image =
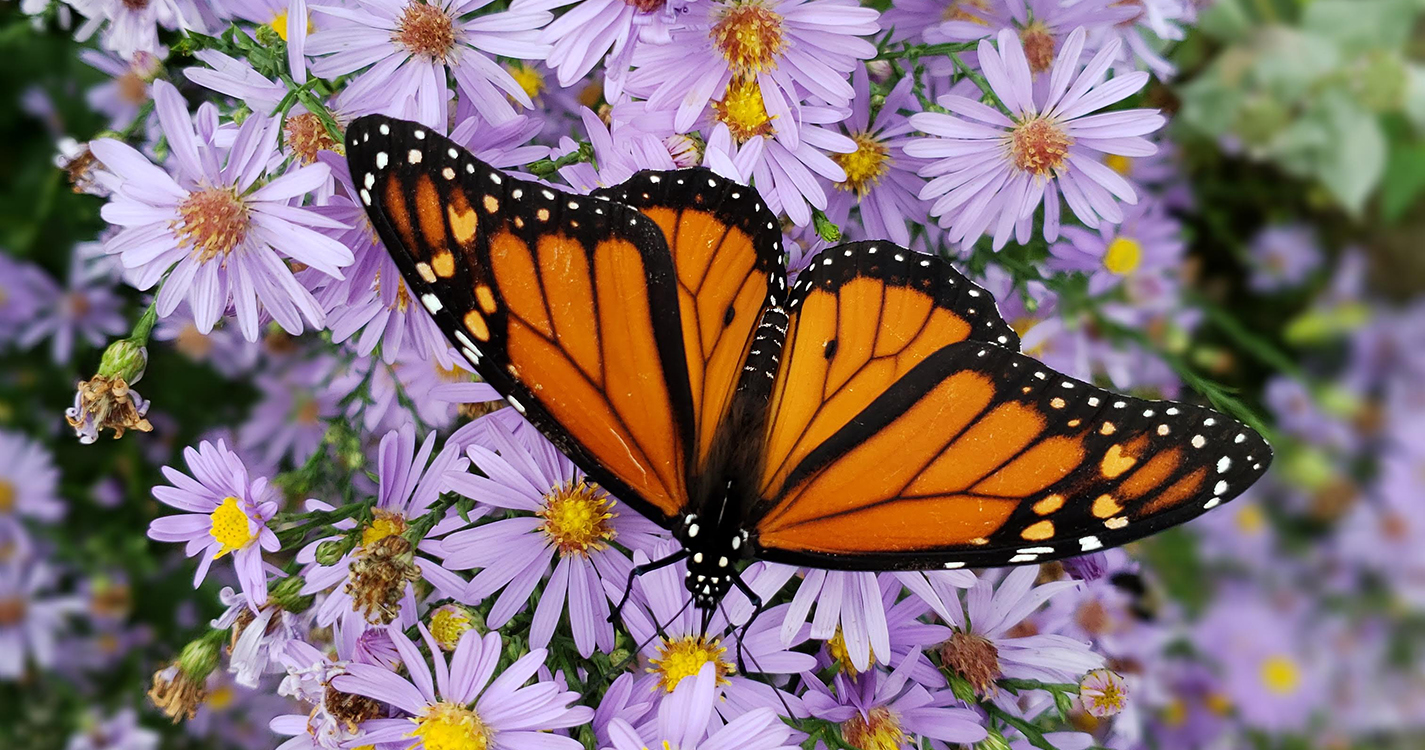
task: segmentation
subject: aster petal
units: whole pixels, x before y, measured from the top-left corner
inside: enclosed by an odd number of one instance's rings
[[[332,678],[332,685],[343,692],[361,695],[391,704],[411,714],[420,714],[433,700],[434,696],[427,697],[409,681],[384,668],[361,663],[347,664],[347,673]],[[419,666],[410,668],[414,672],[425,671],[423,659]]]
[[[152,163],[138,151],[120,141],[105,138],[90,142],[90,150],[105,167],[127,183],[131,183],[144,194],[153,191],[175,204],[188,196],[188,192],[179,186],[167,172]]]

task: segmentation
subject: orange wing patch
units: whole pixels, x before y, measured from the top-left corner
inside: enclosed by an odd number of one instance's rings
[[[1265,468],[1271,454],[1259,436],[1232,420],[1200,407],[1142,401],[1116,395],[1055,374],[1025,356],[975,342],[961,342],[939,350],[891,385],[848,423],[815,441],[791,470],[783,470],[788,489],[759,503],[756,542],[764,559],[848,569],[923,567],[936,560],[953,566],[1014,564],[1069,556],[1127,541],[1202,512],[1247,487]],[[825,302],[809,297],[795,335],[825,336],[830,325],[809,326]],[[795,382],[827,372],[826,362],[803,357],[788,364],[787,375]],[[774,420],[808,411],[806,396],[787,389]]]
[[[944,347],[974,337],[1017,345],[1013,332],[999,318],[990,296],[949,268],[947,263],[884,243],[859,243],[825,250],[797,282],[790,308],[791,319],[772,397],[761,486],[762,496],[773,496],[785,484],[791,471],[815,448],[850,423],[874,401],[930,355]]]

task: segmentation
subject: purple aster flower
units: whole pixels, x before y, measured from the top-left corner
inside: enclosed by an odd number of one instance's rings
[[[1265,293],[1279,292],[1301,286],[1323,265],[1323,253],[1313,230],[1306,225],[1278,225],[1264,228],[1252,240],[1249,252],[1252,268],[1249,284],[1253,290]]]
[[[65,750],[159,750],[160,736],[158,732],[146,728],[140,725],[137,712],[131,708],[123,708],[106,718],[95,712],[91,712],[82,720],[80,729],[71,735],[65,746]]]
[[[949,229],[948,241],[970,245],[992,230],[995,250],[1003,247],[1013,232],[1021,244],[1029,240],[1034,210],[1044,203],[1044,237],[1051,242],[1058,238],[1060,222],[1060,193],[1082,223],[1096,229],[1101,220],[1119,224],[1124,217],[1118,202],[1137,203],[1137,193],[1123,177],[1101,163],[1099,153],[1144,157],[1157,149],[1144,136],[1162,127],[1166,119],[1154,110],[1127,110],[1093,115],[1089,113],[1129,97],[1148,81],[1148,73],[1137,72],[1102,80],[1118,44],[1113,41],[1080,70],[1079,59],[1086,35],[1078,28],[1069,37],[1044,89],[1036,92],[1022,44],[1010,31],[1001,32],[997,48],[986,39],[979,44],[979,58],[987,80],[1013,117],[971,99],[949,94],[937,100],[952,114],[920,113],[910,116],[911,125],[935,137],[912,141],[904,148],[909,155],[935,160],[920,173],[932,179],[919,194],[922,199],[936,199],[929,212]]]
[[[278,494],[265,477],[251,479],[242,461],[220,439],[216,445],[203,441],[196,449],[185,447],[183,454],[191,476],[166,465],[161,471],[173,486],[154,487],[153,494],[160,502],[186,512],[154,519],[147,534],[156,541],[185,543],[185,555],[201,557],[194,580],[195,588],[204,579],[212,562],[231,553],[242,591],[252,603],[259,605],[267,601],[267,575],[262,558],[262,551],[276,552],[280,547],[276,534],[265,525],[278,510]]]
[[[963,1],[952,4],[951,12],[941,16],[945,22],[926,29],[923,33],[925,41],[933,44],[945,42],[967,42],[991,38],[1008,32],[1020,40],[1033,76],[1050,71],[1059,60],[1068,58],[1068,64],[1076,64],[1083,49],[1070,46],[1066,39],[1078,28],[1094,29],[1132,20],[1136,10],[1120,0],[1077,0],[1071,3],[1060,0],[999,0],[991,3]],[[1096,44],[1088,49],[1100,48]]]
[[[364,722],[365,740],[374,743],[399,742],[403,747],[433,750],[462,747],[483,747],[489,750],[515,750],[532,747],[550,750],[580,750],[582,744],[576,739],[548,732],[587,723],[593,716],[592,708],[571,705],[580,697],[544,680],[525,685],[544,664],[546,651],[536,648],[516,660],[495,677],[495,672],[502,655],[502,642],[499,633],[466,632],[448,663],[446,657],[423,624],[418,626],[434,663],[433,675],[420,649],[403,633],[392,628],[391,635],[409,675],[408,679],[380,667],[357,663],[347,665],[347,673],[333,678],[332,685],[339,690],[387,702],[410,718],[376,718]]]
[[[29,438],[22,433],[0,430],[0,539],[27,538],[21,518],[48,524],[58,521],[65,514],[65,505],[58,494],[60,474],[49,451],[40,443]]]
[[[234,17],[271,28],[287,45],[289,71],[295,83],[302,84],[307,80],[305,52],[306,40],[310,32],[312,20],[308,13],[306,0],[229,0],[223,5]]]
[[[676,110],[675,127],[678,132],[688,132],[720,92],[739,91],[740,106],[759,109],[782,122],[796,120],[795,108],[805,92],[835,107],[845,107],[855,94],[846,79],[857,62],[875,56],[876,46],[865,37],[879,32],[878,12],[849,0],[733,0],[690,5],[691,13],[704,16],[671,32],[669,44],[640,46],[632,61],[637,69],[628,75],[628,90],[647,100],[652,109]],[[790,150],[798,148],[799,132],[786,126],[777,135]]]
[[[369,376],[370,400],[354,399],[348,407],[348,417],[359,422],[368,433],[382,433],[401,428],[418,420],[428,427],[444,429],[453,422],[459,411],[457,404],[421,397],[417,398],[412,394],[426,394],[439,387],[459,383],[469,383],[474,376],[464,358],[450,350],[445,357],[425,358],[413,350],[402,351],[394,363],[388,365],[378,359],[359,359],[343,372],[330,379],[328,390],[345,398]]]
[[[680,750],[792,750],[798,746],[788,726],[768,706],[753,708],[727,723],[713,722],[719,672],[713,663],[705,663],[697,671],[683,678],[660,704],[656,721],[639,731],[624,718],[613,718],[608,725],[608,746],[613,750],[646,750],[651,747],[676,748]]]
[[[94,87],[86,93],[86,100],[91,108],[108,117],[108,129],[120,131],[130,126],[141,110],[152,99],[151,82],[162,73],[162,49],[157,54],[150,52],[137,52],[128,61],[100,51],[91,49],[80,52],[80,58],[89,65],[111,77],[112,80]]]
[[[291,202],[321,186],[331,177],[326,165],[303,166],[252,190],[276,155],[277,123],[258,114],[247,117],[228,149],[221,147],[215,137],[215,111],[199,112],[200,137],[195,134],[181,96],[170,84],[161,81],[154,84],[156,108],[172,151],[177,170],[177,181],[120,141],[105,139],[91,144],[96,156],[123,181],[102,213],[106,220],[125,227],[106,242],[107,251],[121,256],[126,268],[138,269],[140,288],[149,288],[168,275],[156,297],[160,317],[171,314],[182,300],[189,300],[200,332],[209,332],[231,302],[244,337],[255,342],[258,334],[259,305],[290,333],[301,332],[303,316],[314,326],[323,326],[324,316],[312,294],[298,284],[280,254],[334,278],[341,278],[340,268],[353,262],[352,251],[311,227],[337,228],[335,222]]]
[[[1140,661],[1159,652],[1174,635],[1162,622],[1149,622],[1144,619],[1142,606],[1149,593],[1158,585],[1149,572],[1140,570],[1139,565],[1119,549],[1112,549],[1106,555],[1106,575],[1083,584],[1076,596],[1056,596],[1051,599],[1035,621],[1040,631],[1055,633],[1080,641],[1092,642],[1095,650],[1111,658]],[[1145,591],[1133,591],[1118,583],[1120,576],[1131,576],[1141,581]],[[1154,612],[1160,620],[1168,620],[1173,613],[1171,605],[1164,603]]]
[[[983,577],[966,593],[963,611],[950,610],[951,624],[956,630],[941,648],[942,663],[970,683],[981,695],[993,696],[997,702],[1005,699],[997,693],[994,682],[1003,677],[1040,680],[1046,682],[1072,682],[1087,671],[1103,666],[1103,658],[1090,650],[1088,644],[1062,635],[1043,633],[1024,636],[1012,635],[1013,629],[1054,597],[1079,588],[1077,581],[1061,581],[1035,586],[1039,566],[1028,566],[1011,569],[997,587]]]
[[[926,224],[925,204],[916,197],[926,182],[916,174],[923,164],[905,154],[903,150],[912,129],[901,109],[918,109],[912,90],[913,78],[905,77],[886,95],[873,122],[870,117],[869,76],[864,65],[857,65],[851,80],[856,94],[852,102],[852,117],[842,125],[856,145],[855,152],[834,154],[831,158],[845,171],[846,179],[836,183],[826,209],[827,217],[844,228],[852,207],[858,208],[865,238],[887,239],[902,246],[910,246],[910,226]]]
[[[543,29],[541,41],[550,45],[546,63],[557,71],[559,88],[568,88],[587,76],[602,59],[607,70],[606,97],[611,101],[620,98],[625,76],[640,43],[662,45],[671,42],[673,30],[681,24],[692,0],[640,0],[634,3],[623,0],[544,0],[533,5],[543,10],[575,5]]]
[[[1216,513],[1206,514],[1187,527],[1199,536],[1199,553],[1205,560],[1244,564],[1255,570],[1265,570],[1277,561],[1281,553],[1278,547],[1278,535],[1265,506],[1263,488],[1254,486],[1226,508]],[[1340,537],[1345,538],[1347,533],[1343,530]]]
[[[72,596],[57,597],[48,595],[54,584],[52,572],[43,563],[28,561],[0,561],[0,615],[0,666],[0,680],[14,681],[25,675],[27,660],[43,670],[51,667],[57,658],[56,641],[70,617],[83,611],[83,602]]]
[[[331,372],[335,364],[330,357],[321,357],[276,371],[267,371],[257,374],[255,384],[261,394],[248,419],[238,430],[238,444],[241,449],[256,456],[265,464],[277,464],[289,458],[294,466],[300,466],[319,450],[323,450],[328,422],[340,417],[342,412],[340,395],[321,387],[322,379]]]
[[[1270,593],[1245,589],[1230,591],[1218,598],[1193,629],[1192,638],[1198,649],[1220,665],[1224,678],[1223,689],[1241,719],[1248,726],[1279,733],[1307,729],[1317,709],[1324,708],[1329,697],[1329,685],[1320,653],[1309,647],[1313,640],[1304,628],[1308,616],[1305,603],[1272,603]]]
[[[1134,6],[1135,15],[1127,19],[1098,25],[1091,35],[1091,47],[1096,48],[1103,46],[1107,39],[1121,39],[1122,63],[1128,66],[1140,65],[1145,67],[1161,80],[1166,80],[1176,75],[1176,67],[1163,56],[1162,49],[1166,42],[1182,41],[1186,35],[1181,23],[1190,22],[1194,14],[1193,0],[1136,0],[1119,5]]]
[[[1115,715],[1123,711],[1128,702],[1128,686],[1123,676],[1109,669],[1096,669],[1085,675],[1079,682],[1080,691],[1079,696],[1082,707],[1089,715],[1098,718],[1103,718]]]
[[[120,311],[124,301],[116,294],[110,279],[85,277],[83,263],[72,255],[67,288],[55,290],[38,315],[20,332],[17,342],[21,347],[29,348],[46,339],[50,339],[51,359],[58,364],[68,362],[77,340],[86,342],[90,347],[101,347],[111,338],[127,332],[129,326]]]
[[[586,658],[597,648],[608,653],[615,646],[607,590],[623,588],[632,564],[612,543],[627,549],[651,550],[664,535],[661,529],[593,484],[548,441],[525,445],[494,421],[487,432],[494,449],[473,443],[465,450],[472,464],[484,475],[455,473],[448,477],[451,490],[497,510],[516,511],[519,515],[450,534],[440,542],[446,567],[455,570],[479,569],[464,593],[463,601],[478,603],[504,589],[487,616],[488,627],[499,628],[531,603],[534,588],[544,581],[530,630],[530,645],[539,648],[547,646],[565,614],[578,651]]]
[[[40,314],[43,308],[57,293],[57,286],[53,280],[44,270],[33,264],[13,258],[8,253],[0,252],[0,345],[8,345]]]
[[[176,0],[153,0],[149,2],[137,3],[126,0],[63,0],[88,20],[76,31],[76,38],[82,42],[102,28],[102,45],[124,59],[131,59],[137,52],[157,53],[161,50],[157,39],[159,28],[183,30],[192,29],[203,31],[203,26],[195,8],[189,3]]]
[[[1175,270],[1182,262],[1185,248],[1181,225],[1157,201],[1144,201],[1125,210],[1123,223],[1116,225],[1104,223],[1095,231],[1073,226],[1062,228],[1062,239],[1048,248],[1052,257],[1046,266],[1057,271],[1080,271],[1089,275],[1089,292],[1094,295],[1101,294],[1119,285],[1125,278],[1141,273],[1158,273]]]
[[[255,689],[265,674],[284,671],[278,660],[290,643],[298,638],[310,619],[309,615],[290,613],[272,603],[256,605],[244,595],[224,586],[219,599],[227,608],[222,615],[211,623],[215,629],[233,629],[233,639],[230,651],[229,669],[238,685]]]
[[[349,741],[361,737],[359,723],[375,707],[366,700],[357,699],[334,688],[330,683],[333,678],[346,673],[348,664],[354,661],[392,668],[401,661],[391,644],[389,660],[373,661],[365,658],[359,647],[358,631],[380,633],[389,642],[385,629],[366,631],[361,628],[339,628],[334,629],[335,655],[325,652],[306,642],[298,640],[289,642],[281,657],[287,669],[287,675],[278,688],[278,693],[311,704],[312,708],[307,712],[277,716],[269,724],[273,732],[291,738],[278,746],[278,750],[339,750]]]
[[[601,118],[588,108],[581,108],[578,113],[588,140],[592,144],[597,165],[585,162],[571,164],[560,169],[560,176],[576,190],[584,192],[621,183],[642,169],[669,170],[679,167],[665,143],[665,137],[673,137],[667,112],[649,112],[642,102],[623,104],[615,107],[609,124],[605,125]],[[573,139],[562,139],[557,154],[570,153],[577,147]]]
[[[379,113],[418,121],[443,131],[446,125],[447,75],[453,75],[460,92],[488,122],[502,122],[516,115],[509,98],[528,108],[533,103],[512,75],[493,61],[493,55],[528,60],[544,59],[550,48],[538,41],[538,30],[551,20],[551,13],[519,4],[499,12],[470,15],[493,0],[362,0],[357,7],[317,6],[312,9],[332,21],[308,39],[305,51],[315,58],[310,67],[314,74],[328,78],[358,73],[339,97],[339,109],[353,115]]]
[[[805,715],[798,700],[789,693],[738,673],[739,664],[748,671],[773,676],[797,674],[815,668],[816,657],[791,650],[807,639],[805,631],[798,633],[790,646],[783,644],[779,631],[788,604],[767,609],[744,630],[743,626],[753,614],[752,604],[741,591],[732,590],[704,628],[703,615],[691,606],[692,600],[684,584],[686,566],[683,561],[636,577],[632,594],[622,613],[624,623],[639,648],[648,673],[634,690],[660,690],[670,693],[687,677],[698,673],[707,664],[714,665],[720,694],[715,710],[727,721],[758,707],[787,705],[795,715]],[[764,601],[770,601],[794,572],[795,568],[757,562],[742,571],[743,581]],[[649,555],[636,551],[635,564],[665,557],[674,550],[672,542],[663,542]],[[625,581],[609,582],[609,595],[622,597]]]
[[[773,117],[761,108],[756,96],[757,83],[753,81],[747,86],[735,83],[728,88],[723,100],[717,103],[712,134],[708,139],[705,165],[740,182],[754,184],[774,214],[785,213],[798,227],[810,224],[812,208],[825,211],[829,202],[818,175],[834,183],[846,182],[847,174],[840,164],[825,153],[850,154],[857,150],[856,141],[822,126],[837,123],[844,119],[845,112],[826,107],[803,105],[799,118],[781,120],[788,126],[773,125]],[[791,148],[775,134],[793,128],[799,132],[797,145]]]
[[[801,699],[812,717],[839,723],[842,737],[853,747],[890,749],[922,746],[921,739],[960,744],[970,744],[985,739],[987,732],[978,714],[965,707],[948,688],[931,692],[910,678],[916,662],[924,659],[918,651],[907,656],[890,674],[877,670],[853,677],[838,673],[828,687],[811,675],[803,676],[809,690]]]
[[[449,445],[431,460],[436,434],[431,431],[417,448],[414,426],[408,425],[399,430],[387,433],[380,442],[377,463],[379,485],[371,519],[361,531],[360,545],[331,565],[315,564],[315,549],[324,539],[306,546],[297,561],[307,564],[303,594],[315,594],[335,587],[318,606],[317,623],[326,626],[355,611],[371,623],[384,624],[396,621],[408,627],[416,616],[413,583],[423,578],[445,597],[459,598],[467,582],[427,557],[439,550],[434,539],[465,522],[453,513],[432,526],[427,538],[414,547],[404,536],[411,523],[422,517],[442,493],[449,490],[452,475],[465,469],[465,459]],[[309,502],[310,509],[329,509],[324,503]],[[353,527],[348,521],[336,527],[344,530]],[[353,618],[345,617],[348,628]]]
[[[168,316],[157,321],[151,336],[152,341],[171,342],[172,347],[191,361],[208,364],[221,376],[235,378],[251,372],[257,365],[262,353],[262,344],[248,341],[231,321],[223,320],[207,333],[200,331],[193,317],[191,308],[185,300]]]
[[[216,50],[198,50],[193,55],[209,67],[191,66],[183,70],[184,76],[194,83],[230,97],[246,104],[254,110],[266,114],[273,114],[288,92],[284,84],[270,79],[257,72],[247,60],[234,58]]]

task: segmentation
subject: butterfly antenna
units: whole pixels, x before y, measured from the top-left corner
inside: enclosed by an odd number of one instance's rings
[[[675,564],[686,558],[688,554],[685,549],[681,549],[676,552],[657,560],[632,567],[629,572],[626,583],[624,594],[609,615],[609,621],[622,625],[622,611],[630,599],[635,579],[643,575]]]

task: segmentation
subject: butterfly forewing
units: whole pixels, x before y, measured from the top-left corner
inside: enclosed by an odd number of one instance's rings
[[[964,340],[982,341],[1017,350],[1019,337],[999,316],[992,296],[936,257],[915,253],[887,242],[858,242],[824,250],[799,277],[788,304],[790,319],[772,397],[760,486],[764,497],[775,497],[792,470],[809,452],[851,421],[929,355],[943,347]]]
[[[961,342],[933,353],[892,385],[851,422],[814,447],[789,473],[784,492],[760,504],[754,527],[762,558],[822,567],[864,569],[988,566],[1046,561],[1122,544],[1191,518],[1239,494],[1264,474],[1272,451],[1255,431],[1210,409],[1179,403],[1148,401],[1115,394],[1058,374],[1027,356],[975,342]]]
[[[480,374],[594,479],[657,521],[677,516],[686,503],[686,462],[695,424],[682,345],[674,271],[662,233],[652,221],[618,202],[573,195],[498,172],[440,135],[413,123],[372,116],[357,119],[347,131],[347,148],[353,176],[374,225],[416,295]]]
[[[694,460],[689,464],[694,472],[706,470],[716,435],[732,405],[736,388],[766,310],[782,305],[786,290],[780,227],[755,190],[723,178],[704,168],[670,171],[642,171],[618,186],[595,192],[638,209],[661,228],[673,257],[690,389],[697,426]],[[769,352],[780,348],[782,327],[764,327],[759,346],[767,346]]]

